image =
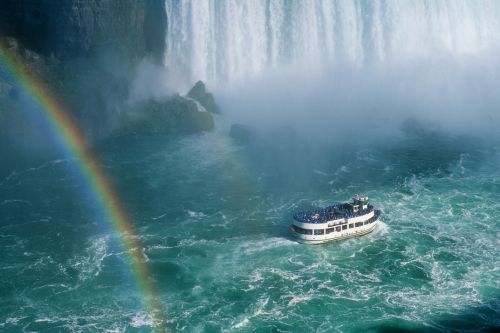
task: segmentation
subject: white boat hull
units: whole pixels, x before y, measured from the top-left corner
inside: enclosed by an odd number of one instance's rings
[[[329,234],[321,235],[306,235],[297,233],[291,225],[292,234],[297,241],[301,243],[310,244],[321,244],[341,240],[354,237],[362,236],[372,232],[378,224],[378,219],[370,224],[361,226],[356,228],[343,230],[339,232],[333,232]]]

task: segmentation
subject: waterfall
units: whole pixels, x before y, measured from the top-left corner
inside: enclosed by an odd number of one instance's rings
[[[490,52],[500,47],[500,1],[494,0],[471,1],[465,0],[327,0],[253,0],[249,1],[229,0],[166,0],[167,23],[165,64],[169,69],[191,81],[200,79],[215,82],[227,82],[257,77],[265,71],[282,67],[295,66],[310,70],[324,66],[347,66],[360,69],[370,66],[382,66],[420,61],[439,56],[468,57]]]

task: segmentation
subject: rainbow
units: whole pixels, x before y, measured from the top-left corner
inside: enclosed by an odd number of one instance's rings
[[[129,257],[130,265],[141,295],[144,309],[152,316],[154,330],[158,332],[164,332],[164,313],[162,305],[158,299],[154,284],[150,275],[148,267],[141,257],[141,248],[132,224],[125,209],[121,204],[118,196],[108,179],[104,171],[77,126],[63,106],[33,71],[26,66],[15,50],[12,50],[6,39],[0,37],[0,69],[6,70],[17,82],[31,100],[38,108],[62,142],[65,148],[77,160],[77,166],[89,188],[104,211],[106,220],[110,223],[118,236]]]

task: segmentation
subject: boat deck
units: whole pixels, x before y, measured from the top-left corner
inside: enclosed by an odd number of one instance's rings
[[[345,218],[351,218],[368,214],[374,210],[374,206],[368,204],[368,208],[354,213],[351,208],[351,205],[347,203],[339,203],[325,208],[314,210],[295,213],[293,217],[296,221],[303,223],[324,223],[328,221]]]

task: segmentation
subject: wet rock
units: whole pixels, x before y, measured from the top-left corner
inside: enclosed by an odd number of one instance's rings
[[[122,56],[134,58],[139,58],[148,53],[160,57],[163,53],[163,45],[166,23],[165,2],[160,0],[147,0],[143,1],[129,0],[88,1],[76,0],[57,1],[47,0],[3,0],[0,15],[0,34],[13,36],[19,39],[26,47],[46,56],[53,53],[59,58],[64,59],[87,56],[104,47],[114,49]]]
[[[206,91],[205,85],[202,81],[198,81],[191,89],[188,93],[187,96],[191,98],[195,99],[200,102],[207,111],[213,113],[218,113],[220,112],[219,108],[215,102],[215,100],[212,94]]]
[[[248,144],[252,142],[255,137],[255,135],[250,127],[246,125],[240,124],[234,124],[231,126],[230,133],[230,137],[232,138],[239,143],[244,144]]]
[[[134,107],[134,111],[129,114],[126,121],[127,125],[119,131],[122,134],[138,134],[142,135],[149,134],[156,134],[160,135],[167,134],[186,134],[212,130],[214,126],[214,121],[212,115],[203,108],[196,100],[178,95],[174,96],[162,102],[151,100],[140,103]]]

